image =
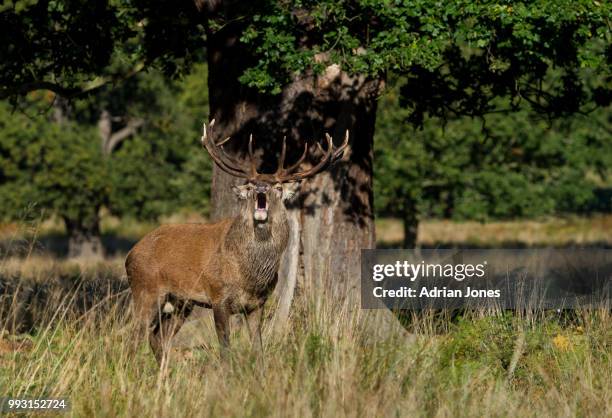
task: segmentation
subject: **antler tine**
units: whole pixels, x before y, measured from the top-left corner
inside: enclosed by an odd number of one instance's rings
[[[223,140],[215,144],[218,146],[222,146],[223,145],[231,139],[231,137],[228,137]]]
[[[316,174],[324,169],[329,165],[331,157],[336,155],[334,152],[333,141],[331,137],[326,133],[327,147],[322,158],[316,165],[309,169],[305,171],[283,176],[283,181],[294,181],[303,179],[311,176]]]
[[[217,148],[220,148],[225,158],[230,161],[233,165],[240,167],[242,165],[241,164],[237,159],[226,152],[224,147],[222,146],[226,143],[232,138],[228,137],[223,140],[215,144]],[[242,168],[240,170],[244,171]]]
[[[201,138],[201,143],[204,148],[205,146],[206,141],[208,134],[207,136],[206,122],[204,122],[203,125],[203,130]],[[212,126],[214,124],[214,120],[213,118],[210,125]]]
[[[258,175],[254,156],[253,145],[253,136],[251,133],[249,137],[248,149],[250,164],[250,172],[251,178],[256,178]]]
[[[238,167],[242,167],[242,163],[239,161],[233,156],[227,153],[223,145],[224,144],[230,139],[229,137],[217,144],[218,148],[220,149],[223,155],[228,161],[232,163],[232,165]],[[247,171],[242,168],[240,168],[241,171],[245,172]]]
[[[308,151],[308,143],[305,143],[304,150],[301,156],[295,163],[288,167],[283,170],[284,175],[285,174],[289,174],[290,173],[301,165],[301,164],[305,159],[307,155]]]
[[[212,135],[209,136],[206,127],[206,122],[203,125],[203,133],[201,139],[202,144],[218,167],[223,171],[231,175],[242,178],[246,178],[249,177],[248,173],[231,157],[227,154],[219,144],[215,144],[211,137]],[[212,128],[214,125],[215,120],[213,119],[209,125],[208,130],[212,132]],[[229,140],[229,137],[220,143],[223,144]],[[219,153],[219,148],[221,148],[221,153]]]
[[[345,134],[345,138],[341,146],[335,150],[332,159],[331,157],[330,163],[334,163],[335,162],[343,156],[344,152],[348,145],[349,139],[349,130],[347,129]]]
[[[283,136],[283,139],[281,151],[277,164],[277,169],[273,176],[272,176],[275,180],[281,178],[287,171],[284,166],[284,164],[286,156],[286,136]]]
[[[278,167],[275,174],[262,174],[258,173],[254,156],[253,145],[253,134],[249,136],[248,150],[250,163],[250,166],[248,170],[232,156],[226,153],[223,145],[229,141],[232,137],[228,137],[221,141],[216,143],[212,139],[208,131],[212,132],[215,121],[214,118],[210,123],[207,130],[206,123],[203,124],[203,133],[201,139],[202,145],[206,149],[217,166],[223,171],[231,175],[242,178],[284,182],[300,180],[316,174],[335,162],[342,157],[344,152],[348,145],[349,137],[349,130],[346,131],[344,140],[340,147],[334,149],[333,139],[329,134],[325,134],[327,145],[325,149],[317,142],[317,146],[323,154],[322,158],[316,165],[305,171],[296,173],[291,173],[302,164],[308,154],[309,146],[305,142],[304,151],[300,158],[293,164],[285,169],[284,165],[287,151],[286,136],[284,137],[281,151],[278,162]]]
[[[284,165],[286,154],[286,136],[284,136],[283,139],[282,147],[281,152],[278,163],[278,170],[284,170]]]

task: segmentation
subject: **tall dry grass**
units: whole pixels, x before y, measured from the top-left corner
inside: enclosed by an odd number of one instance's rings
[[[407,334],[404,328],[388,326],[390,312],[361,310],[353,301],[333,298],[323,290],[304,288],[297,293],[288,323],[265,329],[263,358],[253,351],[245,329],[234,325],[230,361],[221,362],[211,319],[206,316],[185,326],[166,366],[159,370],[146,343],[136,344],[121,256],[106,261],[68,262],[31,252],[24,258],[7,257],[0,262],[0,397],[66,397],[71,403],[70,416],[120,416],[341,417],[570,416],[612,416],[611,318],[609,309],[582,310],[571,313],[542,312],[534,314],[467,312],[458,317],[436,314],[414,313],[399,317],[412,334]],[[204,348],[184,349],[181,344],[196,339]],[[271,307],[266,324],[270,325]]]
[[[608,416],[612,415],[610,345],[612,341],[609,310],[582,311],[569,320],[554,313],[536,316],[490,315],[474,312],[457,319],[414,314],[410,322],[415,335],[407,335],[396,328],[380,329],[386,312],[361,310],[351,302],[328,298],[324,292],[302,291],[296,300],[288,323],[279,329],[266,328],[263,359],[253,352],[245,330],[237,328],[233,334],[230,361],[221,362],[209,317],[191,325],[207,343],[205,349],[175,350],[166,367],[159,370],[145,343],[134,350],[133,330],[126,302],[116,294],[98,295],[99,303],[83,308],[78,304],[89,285],[101,277],[84,276],[69,290],[57,285],[58,303],[33,306],[34,325],[28,336],[3,337],[14,342],[27,338],[30,347],[0,354],[0,396],[64,397],[71,401],[71,416],[249,416],[307,417],[486,416]]]

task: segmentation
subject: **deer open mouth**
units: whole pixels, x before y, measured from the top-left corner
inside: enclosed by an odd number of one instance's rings
[[[267,221],[267,211],[268,207],[266,193],[256,193],[256,207],[254,215],[254,219],[258,221]]]

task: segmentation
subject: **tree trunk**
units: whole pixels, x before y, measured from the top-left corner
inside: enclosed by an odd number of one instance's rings
[[[417,248],[418,236],[419,218],[418,213],[415,207],[411,204],[407,204],[407,209],[403,213],[403,227],[404,233],[403,248],[408,249],[413,249]]]
[[[104,257],[104,250],[102,244],[98,216],[90,222],[85,222],[78,220],[64,219],[65,224],[69,239],[68,244],[68,249],[67,258],[92,258],[96,259]]]
[[[101,238],[98,215],[99,207],[94,210],[96,214],[94,218],[87,222],[80,219],[70,219],[64,216],[64,221],[68,237],[68,245],[67,258],[102,258],[104,254]],[[65,124],[68,120],[68,116],[70,112],[70,103],[64,98],[57,95],[52,105],[54,110],[52,117],[54,122],[60,125]],[[109,119],[109,130],[110,128],[110,117]]]
[[[252,65],[248,51],[238,42],[243,28],[240,21],[227,24],[221,31],[209,32],[207,38],[211,119],[216,119],[214,138],[234,138],[228,144],[228,151],[240,159],[244,158],[247,138],[252,132],[260,164],[260,172],[274,172],[282,137],[287,135],[288,151],[287,162],[295,161],[299,156],[304,141],[308,141],[312,149],[316,149],[315,142],[323,139],[326,132],[333,136],[336,145],[340,144],[346,130],[350,130],[350,145],[343,160],[326,172],[302,183],[300,196],[290,208],[293,232],[297,228],[299,232],[286,251],[279,279],[281,306],[290,303],[295,281],[307,286],[324,287],[338,295],[345,295],[350,292],[359,293],[360,268],[360,249],[373,248],[375,244],[372,186],[372,150],[377,96],[382,86],[382,80],[348,75],[335,66],[330,66],[322,77],[307,75],[295,78],[278,96],[264,95],[239,83],[238,78],[248,66]],[[236,214],[237,205],[230,186],[237,180],[215,168],[212,183],[212,218],[217,219]]]

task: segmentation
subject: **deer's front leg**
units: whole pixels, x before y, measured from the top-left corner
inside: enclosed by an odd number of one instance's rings
[[[227,355],[227,351],[229,347],[230,321],[230,316],[231,314],[227,305],[222,303],[223,304],[213,305],[213,314],[215,325],[216,332],[219,340],[220,346],[221,357],[226,359]]]
[[[263,324],[264,308],[262,305],[260,308],[254,311],[249,314],[245,314],[245,321],[249,332],[249,336],[251,341],[252,347],[261,354],[263,354],[262,327]]]

